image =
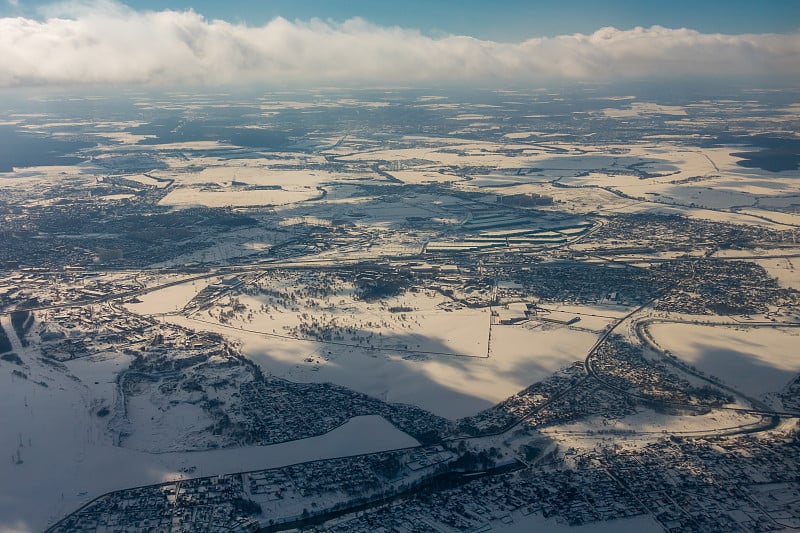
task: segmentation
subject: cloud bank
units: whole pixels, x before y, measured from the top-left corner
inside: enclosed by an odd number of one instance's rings
[[[41,18],[0,18],[0,87],[96,84],[163,86],[206,84],[354,84],[363,83],[411,85],[428,82],[518,82],[556,80],[606,80],[662,77],[797,76],[800,72],[800,34],[704,34],[688,29],[669,29],[657,26],[627,30],[603,28],[589,35],[577,34],[546,38],[534,38],[518,43],[500,43],[464,36],[428,37],[414,30],[374,25],[357,18],[340,23],[317,20],[292,22],[279,17],[263,26],[255,27],[208,19],[193,11],[137,11],[111,1],[59,4],[46,8]]]

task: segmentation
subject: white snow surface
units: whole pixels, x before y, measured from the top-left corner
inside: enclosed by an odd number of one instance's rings
[[[800,371],[800,330],[784,328],[743,328],[666,323],[655,323],[649,326],[649,331],[660,346],[707,374],[716,376],[744,393],[757,396],[782,390]]]

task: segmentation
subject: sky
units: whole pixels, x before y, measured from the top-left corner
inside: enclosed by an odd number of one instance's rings
[[[601,27],[612,26],[621,29],[658,25],[670,28],[688,28],[707,33],[782,33],[800,31],[800,0],[672,0],[665,2],[630,0],[407,0],[400,1],[372,0],[177,0],[168,1],[134,0],[125,3],[136,10],[194,10],[210,19],[218,19],[251,25],[262,25],[279,16],[289,20],[330,19],[341,22],[350,18],[359,17],[381,26],[396,26],[417,29],[427,35],[457,34],[504,42],[524,40],[530,38],[575,33],[591,33]],[[49,2],[18,0],[5,2],[0,9],[0,16],[33,15]]]
[[[394,2],[374,0],[280,0],[248,1],[174,0],[160,3],[153,0],[72,0],[58,3],[21,0],[0,0],[0,86],[11,87],[88,84],[163,85],[212,85],[246,83],[297,84],[420,84],[428,82],[505,83],[556,80],[596,80],[661,77],[722,77],[737,76],[771,78],[800,77],[800,0],[673,0],[666,2],[623,0],[407,0]]]

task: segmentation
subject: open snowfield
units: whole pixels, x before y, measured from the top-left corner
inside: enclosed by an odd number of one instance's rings
[[[491,159],[496,168],[494,175],[476,175],[467,183],[469,187],[494,188],[498,194],[536,192],[550,195],[573,208],[581,210],[601,205],[598,210],[611,209],[619,213],[672,205],[694,210],[694,215],[714,220],[727,214],[713,211],[735,208],[785,223],[796,223],[794,215],[768,210],[775,207],[796,205],[800,188],[794,171],[772,172],[738,165],[739,158],[732,156],[742,147],[722,147],[694,149],[664,141],[657,144],[614,145],[602,148],[566,143],[553,143],[562,153],[531,150],[532,146],[520,145],[523,152],[513,161],[498,162],[493,160],[502,157],[496,145],[485,145],[482,152],[475,153],[465,150],[460,156],[462,164],[467,161],[478,166]],[[588,189],[552,189],[542,183],[553,180],[571,187],[592,187]],[[533,167],[530,173],[518,175],[514,173],[496,174],[497,170],[521,168]],[[617,197],[603,191],[603,187],[618,191],[634,200]],[[657,107],[646,112],[679,113],[681,108],[661,110]],[[631,110],[614,110],[637,115],[648,106]],[[591,191],[593,198],[589,203],[583,202],[584,191]],[[444,163],[443,158],[428,152],[427,158]],[[634,169],[650,174],[644,179],[634,173]],[[758,220],[749,216],[748,224]],[[421,177],[427,172],[415,171]]]
[[[796,207],[793,213],[753,208],[746,208],[739,210],[743,213],[752,215],[755,217],[765,217],[769,220],[775,221],[776,224],[786,225],[785,229],[790,229],[789,225],[797,228],[800,224],[800,215]],[[762,205],[768,203],[764,200],[771,200],[763,198],[759,198],[759,204]],[[771,199],[776,201],[786,199],[786,197],[776,197]]]
[[[193,188],[176,188],[160,201],[159,205],[184,207],[191,206],[222,207],[233,206],[244,207],[282,205],[303,201],[319,196],[319,191],[314,188],[306,186],[295,186],[297,187],[262,190],[201,190]]]
[[[756,260],[756,262],[764,268],[773,277],[777,279],[780,286],[788,288],[796,287],[800,287],[800,258],[792,258],[786,257],[784,258],[775,258]]]
[[[497,168],[516,168],[520,166],[521,158],[499,152],[506,149],[517,148],[528,151],[532,147],[528,145],[500,144],[489,142],[464,141],[460,142],[448,143],[447,148],[437,147],[408,148],[371,151],[367,151],[345,155],[339,159],[346,161],[401,161],[415,159],[435,162],[440,165],[480,165],[493,166]],[[534,155],[540,153],[534,149],[529,154]],[[440,145],[445,144],[440,141]]]
[[[157,171],[150,174],[161,178],[174,180],[176,186],[160,201],[160,205],[179,207],[201,205],[209,207],[219,207],[234,206],[244,207],[292,204],[321,196],[320,186],[331,182],[352,180],[353,176],[322,171],[314,171],[275,169],[269,167],[275,162],[265,159],[241,159],[222,162],[213,158],[197,158],[192,160],[192,165],[202,165],[206,167],[199,171],[187,172],[176,171],[186,162],[175,161],[176,170]],[[292,161],[299,165],[310,163],[305,160]],[[291,161],[281,160],[285,164]]]
[[[772,172],[738,165],[739,158],[731,155],[743,149],[733,146],[693,149],[664,140],[658,142],[602,147],[562,142],[507,145],[487,142],[456,139],[430,139],[424,147],[356,151],[348,150],[342,161],[394,161],[402,163],[400,169],[388,171],[403,181],[411,183],[454,181],[460,188],[488,190],[503,194],[530,191],[550,195],[564,203],[560,207],[585,212],[597,209],[618,212],[635,212],[661,206],[696,210],[693,215],[714,220],[728,216],[722,211],[732,208],[780,222],[797,224],[797,215],[773,211],[777,208],[785,209],[797,203],[800,187],[794,171]],[[331,172],[276,169],[274,160],[261,158],[226,160],[210,157],[195,157],[191,163],[204,169],[187,173],[182,169],[187,163],[179,159],[169,160],[173,168],[153,171],[149,175],[175,180],[175,186],[160,204],[178,207],[201,205],[212,207],[293,205],[320,196],[319,186],[331,189],[366,176]],[[57,178],[89,181],[76,174],[77,169],[90,174],[97,172],[89,163],[78,167],[49,167],[20,169],[13,174],[18,187],[27,179],[53,179],[59,171],[68,175]],[[439,169],[446,165],[494,167],[493,173],[468,175],[468,180],[449,172],[439,173]],[[280,153],[280,163],[300,165],[323,162],[317,154]],[[675,113],[679,111],[643,104],[619,112],[644,113]],[[545,183],[552,180],[571,186],[592,186],[588,189],[554,189]],[[644,180],[630,172],[631,165],[654,176]],[[636,200],[617,197],[599,187],[609,187]],[[515,175],[519,168],[535,168],[531,173]],[[756,217],[746,217],[746,223],[759,223]],[[402,216],[418,216],[422,213],[397,213]],[[514,156],[504,152],[512,149],[518,151]]]
[[[180,284],[149,292],[142,295],[138,296],[139,303],[130,303],[126,305],[129,310],[137,314],[148,315],[166,313],[178,311],[188,304],[198,293],[209,285],[218,282],[220,278],[204,278]]]
[[[800,330],[785,328],[740,328],[667,323],[653,323],[648,328],[655,341],[664,349],[709,375],[714,375],[746,394],[757,396],[779,391],[791,381],[800,371]]]
[[[626,446],[642,446],[662,439],[665,433],[687,436],[700,436],[733,431],[762,423],[762,418],[756,415],[717,410],[701,415],[670,415],[659,413],[642,407],[634,414],[618,419],[609,419],[602,417],[592,417],[571,423],[540,429],[541,433],[551,438],[563,447],[590,448],[603,441],[623,441]]]
[[[662,115],[687,116],[684,106],[678,106],[662,105],[649,102],[634,102],[627,108],[607,108],[603,110],[603,114],[608,117],[616,118],[627,117],[639,117],[649,115]]]
[[[336,177],[344,180],[347,176],[321,171],[274,169],[269,167],[274,161],[263,159],[241,159],[222,161],[212,158],[198,158],[193,160],[193,165],[202,165],[206,167],[199,171],[183,173],[165,171],[152,173],[154,176],[175,179],[177,185],[199,187],[210,185],[229,186],[238,184],[252,186],[269,187],[286,186],[290,185],[313,187],[332,180]]]
[[[366,350],[308,346],[309,352],[286,351],[287,345],[267,339],[249,338],[243,348],[245,353],[272,373],[296,381],[332,382],[393,402],[416,405],[446,418],[457,419],[483,410],[579,359],[590,349],[596,339],[595,335],[562,328],[529,330],[519,326],[494,327],[491,357],[485,358],[436,355],[416,357],[386,351],[378,353]],[[306,356],[323,363],[303,364]],[[331,361],[323,361],[326,355]]]
[[[474,414],[491,406],[560,369],[584,357],[596,340],[595,334],[559,326],[531,324],[493,327],[490,358],[485,358],[488,316],[477,315],[475,325],[459,320],[458,313],[442,313],[440,317],[426,317],[425,336],[413,330],[403,340],[403,346],[409,346],[412,351],[407,352],[387,347],[379,349],[273,337],[251,329],[172,316],[167,320],[188,327],[220,333],[241,342],[243,353],[259,364],[269,373],[297,382],[332,382],[388,401],[415,405],[447,418],[456,419]],[[449,355],[412,352],[418,346],[420,351],[426,347],[461,355]],[[479,337],[470,356],[463,351],[466,344]]]

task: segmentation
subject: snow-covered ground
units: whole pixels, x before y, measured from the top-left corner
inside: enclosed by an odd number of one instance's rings
[[[308,282],[291,275],[277,274],[259,282],[270,289],[300,295],[290,309],[280,297],[244,294],[221,297],[211,309],[197,312],[188,317],[173,315],[161,319],[183,326],[222,334],[241,343],[242,352],[260,365],[270,374],[298,382],[332,382],[390,402],[412,404],[451,419],[472,415],[497,403],[522,389],[583,358],[597,339],[597,332],[624,313],[619,306],[564,307],[565,317],[583,311],[585,321],[573,328],[536,321],[514,325],[494,325],[489,343],[489,308],[473,309],[450,305],[450,299],[432,291],[409,292],[378,302],[367,302],[354,297],[351,284],[337,285],[333,294],[320,298],[301,296]],[[183,301],[198,288],[180,285],[142,296],[143,303],[128,306],[152,313],[174,310],[174,303],[162,305],[160,294],[173,290]],[[329,327],[343,336],[330,342],[315,339],[295,328],[315,323]],[[232,312],[234,304],[244,310]]]
[[[787,257],[783,258],[776,258],[756,260],[758,264],[765,268],[770,275],[776,278],[782,287],[791,288],[800,287],[800,258],[792,258]],[[795,263],[797,263],[797,269]]]
[[[319,191],[314,188],[297,186],[288,189],[262,190],[200,190],[192,188],[177,188],[161,200],[160,205],[185,207],[190,206],[223,207],[232,206],[265,206],[280,205],[304,201],[319,196]]]
[[[659,413],[647,408],[640,408],[636,413],[619,419],[609,419],[602,417],[593,417],[570,423],[541,429],[540,432],[556,441],[564,448],[591,448],[600,443],[618,443],[627,446],[641,446],[659,440],[666,435],[699,436],[726,433],[753,426],[762,422],[761,416],[730,411],[717,410],[701,415],[671,415]]]
[[[664,349],[710,376],[715,376],[746,394],[757,396],[782,390],[800,371],[800,330],[785,328],[741,328],[656,322],[650,325],[648,329],[657,343]]]
[[[166,313],[179,311],[195,297],[198,293],[209,285],[218,282],[220,278],[211,278],[198,279],[146,293],[138,297],[139,302],[126,304],[126,307],[131,311],[138,314],[147,315]]]
[[[168,321],[196,329],[213,331],[241,341],[243,353],[263,367],[268,373],[299,382],[332,382],[392,402],[416,405],[446,418],[455,419],[475,414],[584,357],[597,338],[595,334],[559,326],[531,324],[493,327],[491,355],[485,358],[486,343],[474,357],[454,355],[420,354],[342,346],[309,341],[278,338],[232,327],[173,316]],[[447,347],[454,328],[447,322],[454,314],[444,312],[430,328],[439,334],[428,341]],[[481,330],[485,335],[486,325],[481,323]]]

